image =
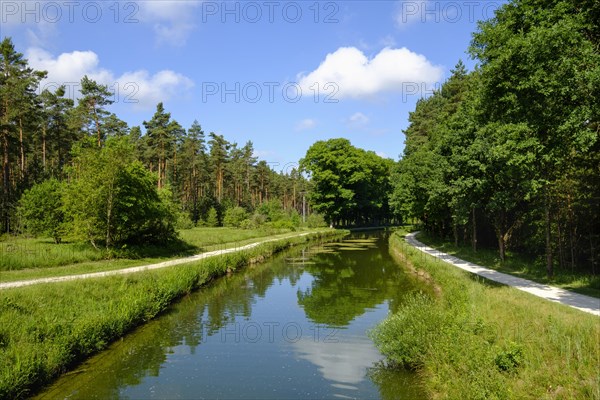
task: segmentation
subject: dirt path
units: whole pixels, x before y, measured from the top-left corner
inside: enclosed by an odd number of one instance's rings
[[[37,284],[61,282],[118,275],[128,274],[170,267],[191,262],[202,260],[207,258],[235,252],[248,250],[265,243],[273,242],[289,238],[307,236],[309,232],[285,236],[264,240],[239,247],[235,247],[226,249],[207,252],[196,255],[178,259],[152,264],[109,271],[54,277],[40,278],[28,280],[0,283],[0,290],[5,289],[23,287]]]
[[[425,245],[416,239],[415,236],[418,232],[414,232],[406,235],[406,241],[413,246],[423,252],[440,259],[452,265],[490,280],[507,285],[545,299],[563,304],[594,315],[600,316],[600,299],[576,293],[560,288],[542,284],[489,269],[467,261],[458,258]]]

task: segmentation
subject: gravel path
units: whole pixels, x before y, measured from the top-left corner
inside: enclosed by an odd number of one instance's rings
[[[427,246],[416,239],[415,236],[418,232],[414,232],[406,235],[406,241],[413,246],[423,252],[440,259],[452,265],[490,280],[514,287],[518,289],[548,300],[560,303],[594,315],[600,316],[600,299],[576,293],[563,289],[535,282],[486,268],[470,262],[461,259]]]
[[[116,270],[92,273],[55,277],[41,278],[28,280],[0,283],[0,290],[3,289],[15,288],[45,283],[50,283],[70,281],[84,279],[103,277],[128,274],[170,267],[177,265],[188,263],[201,260],[208,258],[240,251],[244,251],[258,246],[262,244],[276,241],[293,237],[299,237],[308,235],[310,233],[306,232],[300,234],[281,237],[260,241],[239,247],[235,247],[226,249],[207,252],[187,257],[158,263]]]

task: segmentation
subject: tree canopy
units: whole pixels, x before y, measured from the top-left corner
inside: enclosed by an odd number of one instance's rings
[[[68,98],[65,87],[40,91],[39,84],[47,73],[32,69],[23,55],[16,50],[10,38],[4,38],[0,44],[0,145],[2,149],[2,170],[0,212],[3,232],[54,236],[57,241],[64,234],[109,246],[170,236],[172,228],[171,214],[175,214],[178,225],[211,224],[220,226],[228,214],[227,223],[240,224],[239,216],[248,216],[243,226],[253,226],[262,220],[255,215],[263,203],[275,200],[281,209],[280,217],[297,225],[298,215],[302,210],[302,194],[308,190],[309,182],[295,169],[277,172],[265,161],[258,161],[252,141],[248,141],[242,146],[212,132],[205,132],[197,120],[187,129],[180,124],[162,102],[157,105],[154,114],[140,126],[130,126],[110,110],[114,97],[110,89],[87,76],[81,78],[80,92],[75,100]],[[39,218],[41,210],[49,207],[54,198],[43,199],[44,194],[65,183],[60,200],[65,219],[53,229],[49,228],[55,215]],[[166,213],[162,206],[168,206],[172,212]],[[160,224],[158,214],[167,219]],[[70,229],[57,229],[66,224]]]
[[[358,225],[377,224],[387,222],[389,218],[388,196],[389,186],[388,175],[393,162],[378,156],[373,152],[354,147],[347,139],[340,138],[323,141],[318,141],[309,148],[305,156],[300,162],[301,169],[309,173],[314,186],[309,195],[310,200],[315,210],[323,214],[328,222],[337,225]]]
[[[491,20],[482,22],[474,34],[470,52],[480,63],[474,72],[467,73],[462,63],[457,65],[448,81],[430,97],[420,100],[414,112],[410,115],[403,158],[395,168],[392,179],[394,189],[389,200],[395,211],[421,220],[426,230],[441,236],[453,235],[456,243],[470,241],[475,249],[478,242],[485,244],[496,242],[502,261],[509,247],[543,258],[548,274],[552,275],[555,264],[597,271],[600,237],[597,228],[600,217],[600,139],[600,60],[597,23],[600,7],[597,2],[565,0],[518,0],[502,5]]]

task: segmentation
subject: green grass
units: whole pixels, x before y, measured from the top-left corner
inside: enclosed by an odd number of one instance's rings
[[[600,298],[600,276],[580,273],[569,270],[557,268],[553,277],[549,278],[544,267],[534,260],[513,252],[507,252],[506,261],[501,263],[497,250],[484,248],[479,249],[475,252],[469,247],[456,246],[452,243],[432,237],[423,232],[417,234],[417,239],[431,247],[470,262],[505,273],[534,281],[559,287],[579,293]]]
[[[211,258],[170,268],[127,275],[51,284],[42,284],[34,286],[0,291],[0,398],[23,398],[29,395],[88,356],[105,348],[110,342],[161,313],[173,302],[229,270],[234,270],[257,258],[261,259],[295,244],[339,235],[345,232],[329,230],[312,231],[309,236],[288,238],[260,245],[253,249]]]
[[[180,241],[164,246],[146,246],[129,249],[125,248],[115,252],[94,249],[91,245],[84,243],[69,243],[55,244],[49,239],[4,238],[0,245],[0,282],[3,282],[113,270],[154,263],[223,248],[234,247],[254,242],[258,239],[277,234],[285,236],[283,233],[291,231],[283,229],[264,229],[244,230],[233,228],[194,228],[180,231]]]
[[[391,248],[399,252],[410,267],[427,274],[441,290],[431,295],[424,294],[414,295],[371,333],[376,344],[387,357],[391,367],[407,367],[417,370],[430,397],[436,399],[600,399],[600,318],[528,294],[512,288],[488,282],[423,253],[406,244],[400,234],[393,234],[390,239]]]

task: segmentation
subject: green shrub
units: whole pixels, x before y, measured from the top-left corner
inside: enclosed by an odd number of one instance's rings
[[[314,213],[309,215],[306,219],[307,226],[310,228],[315,228],[324,227],[328,226],[327,223],[322,215],[317,213]]]
[[[209,210],[208,215],[206,221],[206,225],[210,227],[215,227],[220,226],[218,217],[218,213],[215,207],[211,207]]]
[[[513,342],[509,342],[505,349],[498,353],[495,359],[495,363],[499,370],[505,372],[509,372],[513,371],[522,364],[523,360],[523,350],[521,346]]]
[[[100,243],[108,248],[125,244],[162,243],[176,237],[175,230],[176,217],[173,211],[172,194],[167,188],[159,192],[156,187],[156,177],[133,157],[133,147],[126,137],[122,138],[115,137],[106,141],[105,146],[100,149],[94,146],[88,147],[82,145],[74,150],[76,155],[73,162],[73,178],[66,187],[63,198],[66,219],[70,230],[76,238],[89,241],[95,246]]]
[[[423,366],[426,354],[432,341],[438,340],[448,323],[441,306],[422,292],[408,297],[397,313],[389,317],[369,333],[374,342],[382,353],[394,364],[411,368],[419,368]]]
[[[52,237],[56,243],[60,243],[63,235],[63,228],[64,217],[62,195],[63,186],[57,179],[49,179],[33,186],[23,194],[19,202],[18,209],[18,213],[21,225],[26,232],[36,236],[44,235]]]
[[[224,216],[223,221],[224,226],[233,227],[241,227],[243,222],[247,220],[248,214],[246,210],[242,207],[236,206],[237,207],[228,208],[225,212]]]

